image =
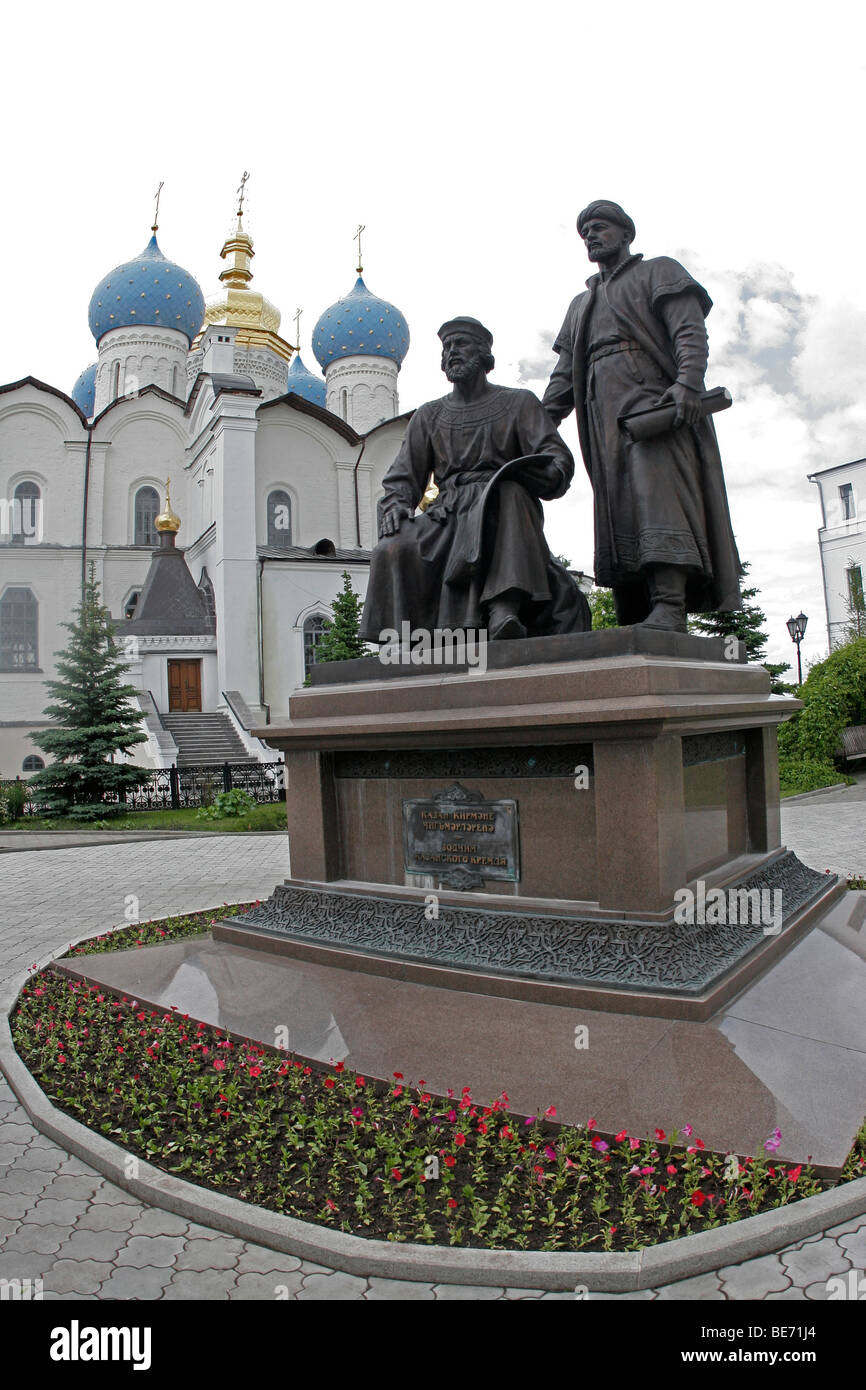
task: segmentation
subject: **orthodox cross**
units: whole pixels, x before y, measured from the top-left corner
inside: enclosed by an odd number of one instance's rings
[[[155,206],[154,223],[151,229],[155,234],[158,229],[158,211],[161,191],[164,185],[164,181],[160,181],[155,197]]]
[[[360,276],[363,268],[362,264],[361,243],[361,235],[365,230],[365,225],[359,225],[354,237],[358,243],[358,261],[357,272]]]
[[[237,191],[239,196],[238,217],[242,217],[243,208],[243,204],[245,193],[245,186],[250,176],[249,171],[244,171]]]
[[[300,354],[300,335],[299,328],[300,318],[303,312],[300,306],[296,311],[294,318],[296,330],[296,351]]]

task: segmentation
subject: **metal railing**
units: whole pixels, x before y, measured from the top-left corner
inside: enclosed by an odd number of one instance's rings
[[[259,804],[285,801],[285,764],[280,760],[268,763],[202,765],[164,768],[149,770],[122,797],[115,795],[104,799],[115,804],[124,801],[127,812],[195,808],[210,805],[218,793],[236,788],[244,790]],[[38,816],[40,812],[33,799],[28,783],[19,778],[15,782],[24,789],[23,817]],[[8,784],[0,784],[0,795]]]

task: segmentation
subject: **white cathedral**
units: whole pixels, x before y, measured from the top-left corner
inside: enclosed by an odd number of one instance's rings
[[[54,676],[54,655],[65,648],[84,573],[93,562],[104,602],[117,624],[149,740],[135,749],[135,762],[153,767],[236,758],[273,759],[275,755],[249,730],[285,718],[291,693],[305,680],[323,624],[347,570],[357,593],[365,594],[383,475],[399,449],[409,416],[399,414],[397,377],[410,342],[403,313],[368,290],[360,274],[350,292],[322,313],[313,331],[313,350],[324,376],[305,368],[298,351],[279,335],[280,311],[251,286],[253,243],[243,224],[242,203],[222,253],[221,291],[206,304],[194,276],[165,257],[154,234],[141,254],[110,271],[95,288],[88,311],[99,359],[82,373],[69,395],[30,376],[0,388],[0,777],[25,776],[45,763],[30,735],[47,726],[45,680]]]

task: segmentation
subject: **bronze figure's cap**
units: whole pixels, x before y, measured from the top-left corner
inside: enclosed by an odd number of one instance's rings
[[[614,202],[606,200],[598,200],[591,203],[580,212],[577,219],[577,230],[582,237],[585,223],[594,217],[600,217],[623,227],[628,231],[630,241],[634,240],[636,233],[635,225],[632,220],[620,205]]]
[[[460,332],[472,337],[483,344],[488,351],[492,350],[493,338],[492,333],[477,319],[466,316],[459,316],[444,323],[438,331],[438,335],[443,342],[448,335]]]

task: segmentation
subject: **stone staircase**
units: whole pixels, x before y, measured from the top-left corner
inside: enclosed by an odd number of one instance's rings
[[[221,765],[225,762],[233,764],[254,764],[257,760],[248,753],[227,715],[219,713],[185,712],[161,714],[162,725],[172,736],[178,748],[177,766]]]

